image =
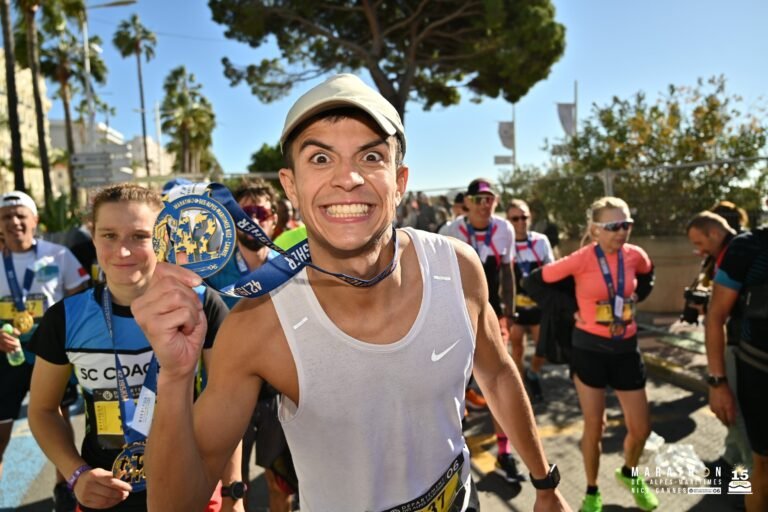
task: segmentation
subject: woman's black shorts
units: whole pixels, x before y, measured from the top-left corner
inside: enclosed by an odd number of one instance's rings
[[[617,353],[601,352],[572,347],[571,352],[570,372],[571,376],[578,375],[581,381],[588,386],[596,388],[610,387],[620,391],[629,391],[643,389],[646,383],[646,373],[645,366],[639,351]]]

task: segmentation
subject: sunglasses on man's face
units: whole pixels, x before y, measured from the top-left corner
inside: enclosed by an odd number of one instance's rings
[[[529,217],[528,215],[524,215],[520,216],[513,216],[509,217],[509,220],[512,222],[528,221]]]
[[[621,221],[601,223],[602,222],[594,222],[592,223],[610,232],[618,232],[619,230],[623,230],[628,231],[633,225],[634,221],[631,219],[626,219],[628,220]]]
[[[270,218],[274,215],[274,209],[269,209],[259,205],[250,205],[242,208],[245,214],[254,219],[258,220],[259,222],[263,222]]]
[[[487,195],[475,195],[473,196],[468,196],[471,201],[476,205],[486,204],[488,205],[492,204],[496,197]]]

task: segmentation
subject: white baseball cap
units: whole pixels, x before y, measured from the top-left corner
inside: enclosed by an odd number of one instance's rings
[[[337,74],[309,90],[297,100],[288,112],[280,139],[281,151],[286,140],[299,124],[311,117],[324,111],[340,107],[350,106],[358,108],[369,114],[372,118],[382,129],[387,135],[396,135],[401,139],[403,154],[405,150],[405,138],[404,129],[400,116],[394,106],[379,93],[367,85],[357,76],[350,74]]]
[[[24,206],[31,210],[34,216],[38,216],[38,212],[37,207],[33,199],[25,193],[20,191],[13,191],[2,195],[0,199],[0,208],[12,206]]]

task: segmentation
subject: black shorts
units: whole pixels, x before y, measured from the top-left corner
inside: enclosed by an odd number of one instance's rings
[[[628,391],[643,389],[646,383],[646,373],[645,366],[639,351],[616,353],[600,352],[572,347],[571,352],[570,370],[571,378],[577,375],[582,382],[589,387],[600,388],[610,387],[615,390]]]
[[[768,456],[768,408],[765,404],[765,392],[768,387],[768,374],[737,358],[737,386],[739,406],[743,416],[750,445],[753,452],[763,456]]]
[[[517,317],[514,323],[524,326],[539,325],[541,322],[541,309],[537,307],[535,308],[528,308],[524,309],[522,308],[516,309]]]
[[[5,354],[0,354],[0,422],[17,419],[19,415],[23,401],[30,387],[32,371],[33,365],[26,363],[19,366],[11,366],[8,362]]]

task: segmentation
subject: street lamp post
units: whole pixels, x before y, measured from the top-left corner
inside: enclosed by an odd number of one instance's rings
[[[90,70],[90,49],[87,19],[87,10],[92,9],[125,6],[135,4],[138,0],[114,0],[116,1],[93,5],[86,5],[83,11],[81,21],[81,29],[83,40],[83,46],[84,64],[86,101],[88,109],[88,123],[86,141],[85,145],[87,149],[92,149],[95,144],[96,139],[95,132],[95,110],[93,94],[90,81],[91,77]]]

